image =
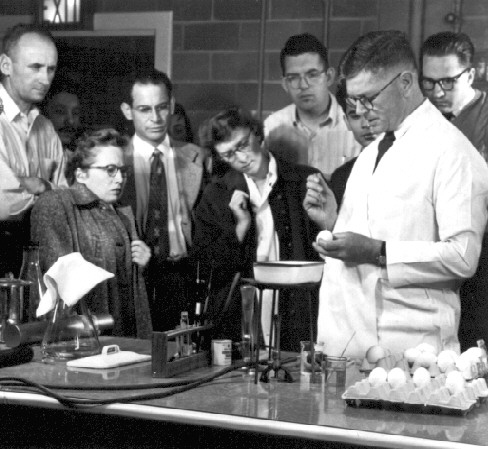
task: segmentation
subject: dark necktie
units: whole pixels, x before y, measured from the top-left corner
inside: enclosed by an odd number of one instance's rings
[[[451,112],[447,112],[449,113],[443,113],[443,115],[446,119],[450,121],[455,117],[453,113]]]
[[[164,163],[162,159],[163,155],[159,150],[155,149],[151,165],[150,182],[150,187],[145,238],[146,243],[151,247],[154,256],[157,260],[162,261],[167,260],[169,253],[168,220],[168,197],[167,186]]]
[[[379,162],[386,152],[392,145],[395,140],[395,136],[393,131],[387,131],[384,136],[382,140],[379,143],[378,148],[378,152],[374,168],[375,170]]]

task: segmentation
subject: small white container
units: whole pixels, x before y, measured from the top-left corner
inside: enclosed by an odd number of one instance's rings
[[[232,361],[231,358],[232,350],[232,346],[231,340],[224,339],[220,340],[212,340],[212,364],[219,366],[230,366]]]
[[[254,262],[254,277],[257,282],[279,284],[299,284],[319,282],[322,277],[324,262],[315,261],[311,262],[303,261],[275,261],[271,262]]]

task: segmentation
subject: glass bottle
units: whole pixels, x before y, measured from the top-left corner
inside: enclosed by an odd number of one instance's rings
[[[46,290],[41,273],[39,259],[39,246],[38,242],[29,242],[23,249],[23,259],[19,276],[19,279],[32,283],[31,284],[24,297],[23,314],[23,321],[26,322],[37,321],[36,312],[41,298]]]
[[[58,296],[54,310],[49,320],[41,346],[42,361],[46,363],[52,363],[58,361],[67,361],[73,359],[95,355],[101,353],[101,347],[98,337],[98,333],[96,329],[91,315],[82,297],[76,305],[69,306]]]

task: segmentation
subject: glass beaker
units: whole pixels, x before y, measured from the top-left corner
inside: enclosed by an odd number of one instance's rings
[[[49,321],[41,346],[42,360],[46,363],[50,363],[58,361],[65,361],[73,359],[95,355],[101,353],[101,346],[98,339],[98,334],[94,325],[92,317],[82,297],[74,306],[69,306],[58,296],[54,311]]]
[[[254,321],[255,301],[257,289],[253,285],[245,284],[240,287],[242,311],[241,324],[241,350],[242,360],[247,363],[254,361],[253,355],[256,348],[255,336],[256,336]],[[255,358],[259,357],[258,353]]]
[[[36,313],[38,307],[42,296],[46,290],[41,273],[39,261],[39,244],[36,242],[29,242],[23,249],[23,259],[19,277],[23,281],[31,282],[24,299],[23,312],[23,322],[30,322],[45,319],[45,317],[37,318]]]

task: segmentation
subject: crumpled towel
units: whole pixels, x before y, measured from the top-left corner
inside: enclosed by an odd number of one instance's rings
[[[54,309],[58,295],[69,306],[75,305],[78,301],[98,284],[107,279],[114,277],[113,274],[85,260],[80,252],[74,252],[65,256],[59,257],[57,261],[51,266],[44,276],[44,282],[47,288],[46,292],[41,299],[36,313],[37,317],[44,315]]]

